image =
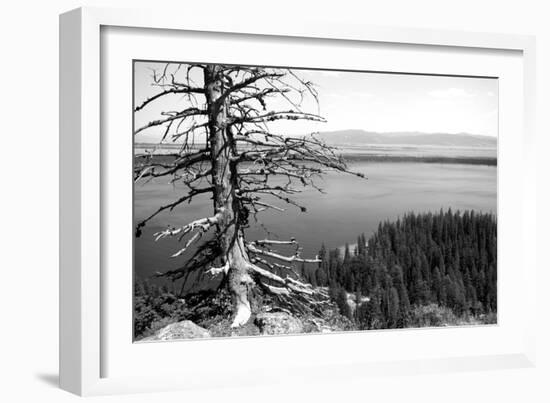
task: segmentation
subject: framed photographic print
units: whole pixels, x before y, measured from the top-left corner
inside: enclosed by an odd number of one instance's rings
[[[79,394],[100,394],[289,381],[298,373],[317,380],[327,376],[327,368],[338,368],[341,376],[530,366],[534,360],[532,308],[536,270],[527,235],[534,226],[532,166],[533,38],[520,36],[378,28],[320,24],[241,24],[215,19],[185,24],[173,17],[150,12],[80,9],[61,15],[61,149],[60,380],[63,388]]]

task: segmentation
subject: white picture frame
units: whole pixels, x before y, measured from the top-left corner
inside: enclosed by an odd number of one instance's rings
[[[536,272],[534,245],[526,234],[535,234],[534,181],[534,159],[535,39],[528,36],[374,27],[310,21],[283,24],[253,19],[242,21],[212,17],[181,20],[177,13],[164,13],[147,10],[115,10],[83,7],[60,16],[60,384],[62,388],[80,395],[88,395],[227,386],[238,384],[242,386],[268,382],[296,382],[296,377],[330,381],[340,378],[386,374],[392,375],[433,372],[525,367],[534,365],[535,349],[535,296]],[[109,128],[102,110],[103,96],[109,92],[102,80],[102,56],[109,55],[101,32],[110,27],[170,33],[185,32],[252,36],[256,39],[291,40],[295,42],[332,41],[330,46],[375,43],[440,51],[457,50],[456,59],[460,60],[462,51],[482,55],[493,52],[514,52],[515,64],[522,68],[503,72],[516,82],[515,90],[520,99],[508,104],[509,116],[516,115],[504,122],[518,134],[510,132],[510,142],[504,150],[499,146],[499,164],[502,153],[518,149],[523,153],[515,160],[521,169],[512,180],[521,182],[513,202],[500,208],[519,208],[514,226],[519,231],[514,260],[520,267],[524,277],[518,292],[524,317],[521,322],[510,323],[508,334],[504,326],[486,329],[474,335],[472,328],[448,330],[450,337],[470,343],[476,339],[515,336],[490,352],[482,347],[451,351],[439,350],[431,354],[408,356],[397,351],[396,356],[373,359],[359,355],[344,361],[325,357],[325,361],[308,355],[289,361],[273,355],[264,368],[247,366],[247,357],[239,365],[240,373],[228,373],[222,364],[219,368],[181,363],[155,375],[145,370],[133,371],[123,367],[113,372],[106,363],[115,350],[135,354],[130,345],[113,344],[106,327],[114,328],[108,318],[111,311],[105,281],[112,278],[104,270],[108,266],[104,236],[104,214],[109,202],[105,168],[121,169],[108,164],[108,147],[117,147],[102,136]],[[351,343],[358,343],[367,336],[372,340],[391,339],[397,342],[422,343],[421,339],[444,340],[440,329],[375,332],[370,337],[364,332],[346,335],[281,337],[265,339],[211,340],[210,350],[219,357],[230,343],[233,351],[240,351],[240,346],[251,345],[256,355],[267,349],[275,351],[279,348],[304,349],[309,337],[330,346],[343,336]],[[152,359],[183,351],[194,343],[197,351],[207,344],[202,342],[150,343],[137,352]],[[504,157],[504,165],[499,168],[499,190],[513,189],[505,174],[507,163]],[[499,263],[511,251],[503,248],[499,238]],[[129,362],[128,355],[119,358]],[[192,359],[198,364],[201,356]]]

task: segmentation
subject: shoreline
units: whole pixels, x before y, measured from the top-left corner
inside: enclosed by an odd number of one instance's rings
[[[350,163],[367,162],[390,163],[412,163],[457,164],[470,165],[497,166],[497,158],[488,156],[455,156],[433,155],[428,156],[416,155],[390,154],[349,153],[344,153],[341,154],[345,161]],[[163,150],[155,155],[156,158],[176,158],[168,152],[162,153],[167,150]],[[135,159],[137,160],[142,156],[146,154],[144,149],[135,149]]]
[[[341,144],[335,146],[335,152],[341,156],[350,163],[358,162],[401,163],[431,163],[494,166],[498,165],[497,157],[498,153],[497,148],[479,147],[444,147],[440,146],[388,145],[375,144],[363,146]],[[151,144],[138,142],[134,144],[134,155],[137,161],[141,156],[150,155],[153,151],[156,158],[175,158],[175,154],[179,153],[181,145],[177,144]],[[202,148],[204,144],[194,144],[187,150],[191,153]]]
[[[348,162],[370,162],[405,163],[409,162],[424,163],[458,164],[471,165],[497,166],[497,157],[482,157],[460,156],[420,156],[398,155],[370,154],[349,154],[343,154],[344,159]]]

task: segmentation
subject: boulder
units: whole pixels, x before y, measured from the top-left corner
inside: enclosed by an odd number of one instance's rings
[[[255,323],[259,328],[261,334],[266,335],[295,334],[304,332],[304,328],[302,322],[298,319],[284,312],[271,312],[269,313],[262,313],[256,316]]]
[[[229,319],[222,319],[224,320],[218,321],[207,327],[212,337],[219,337],[252,336],[256,336],[260,335],[259,328],[251,321],[237,328],[232,328],[231,325],[232,321]]]
[[[211,337],[210,333],[205,329],[188,320],[184,320],[184,321],[173,323],[162,328],[153,335],[142,339],[141,341],[164,341],[169,340],[184,339],[207,338]]]
[[[324,319],[318,318],[309,317],[303,319],[304,333],[329,333],[335,331],[332,327],[328,325]]]

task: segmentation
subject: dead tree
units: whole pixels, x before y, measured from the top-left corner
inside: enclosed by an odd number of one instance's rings
[[[157,240],[167,237],[178,237],[183,247],[174,253],[174,258],[190,252],[181,268],[160,274],[176,280],[198,270],[204,270],[213,275],[224,275],[232,297],[234,312],[233,326],[237,327],[247,322],[251,314],[249,295],[252,287],[258,286],[288,309],[304,313],[319,313],[328,301],[327,291],[312,286],[294,274],[293,262],[320,262],[317,257],[309,259],[302,257],[296,240],[248,240],[245,234],[251,219],[257,219],[258,213],[268,209],[283,211],[286,205],[306,211],[292,196],[310,186],[319,189],[314,180],[328,170],[352,173],[335,150],[312,135],[294,137],[272,131],[273,122],[284,120],[325,121],[320,115],[302,110],[305,98],[318,102],[315,85],[299,77],[294,71],[286,69],[204,64],[167,64],[162,71],[154,71],[152,82],[159,89],[155,95],[134,106],[135,114],[166,96],[179,95],[186,105],[175,110],[163,111],[159,118],[135,129],[134,136],[154,127],[162,127],[163,134],[160,142],[172,142],[179,145],[177,152],[158,158],[154,152],[136,156],[134,171],[135,182],[158,177],[169,177],[186,185],[187,192],[171,203],[160,207],[136,226],[137,237],[150,219],[183,203],[189,203],[199,194],[210,194],[213,201],[212,215],[189,223],[181,227],[170,227],[155,234]],[[294,248],[293,255],[283,254],[276,247],[285,246]],[[198,146],[192,142],[201,135],[207,140]],[[198,73],[201,80],[190,79]],[[280,108],[282,101],[289,107]],[[274,99],[279,107],[273,107]]]

